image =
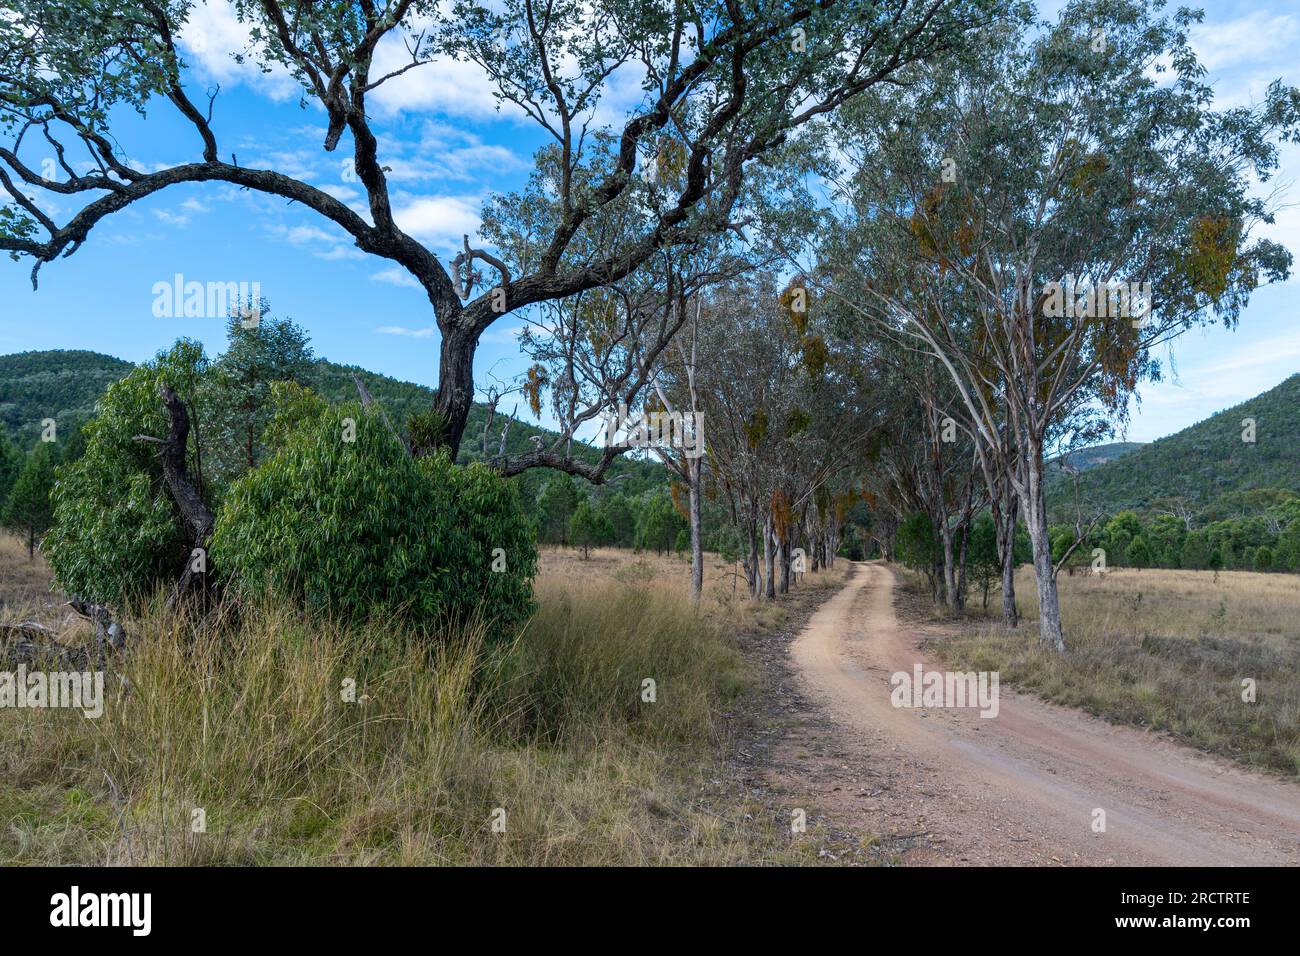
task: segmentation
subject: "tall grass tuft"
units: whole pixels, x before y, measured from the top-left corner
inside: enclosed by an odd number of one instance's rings
[[[91,720],[72,710],[0,711],[0,862],[32,864],[559,864],[743,862],[754,858],[757,828],[698,807],[693,797],[723,734],[722,710],[748,680],[736,651],[680,597],[647,587],[607,581],[595,583],[542,582],[537,613],[513,639],[489,641],[482,625],[469,625],[435,643],[415,640],[383,621],[352,628],[302,620],[286,607],[245,608],[239,619],[210,621],[203,628],[157,609],[131,627],[134,648],[120,674],[107,682],[104,716]],[[656,681],[656,702],[641,699],[646,678]]]

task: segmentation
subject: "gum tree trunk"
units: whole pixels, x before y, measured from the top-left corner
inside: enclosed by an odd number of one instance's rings
[[[1018,627],[1018,612],[1015,599],[1015,550],[1016,502],[1013,495],[1008,494],[996,510],[995,518],[996,522],[997,544],[1001,561],[1001,588],[1002,620],[1007,627],[1014,628]]]
[[[765,595],[768,600],[775,600],[776,595],[775,586],[775,553],[773,547],[773,525],[771,515],[765,518],[763,527],[764,537],[764,546],[763,550],[765,575],[764,587]]]
[[[1064,644],[1056,579],[1048,534],[1043,482],[1043,466],[1041,448],[1033,446],[1026,457],[1023,507],[1028,531],[1032,547],[1039,604],[1039,620],[1040,638],[1044,644],[1059,652],[1064,650]]]
[[[691,592],[693,600],[697,602],[701,599],[703,578],[703,559],[701,535],[700,466],[700,458],[687,459],[690,538],[692,560],[691,581]]]

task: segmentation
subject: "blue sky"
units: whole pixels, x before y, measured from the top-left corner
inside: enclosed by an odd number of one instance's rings
[[[0,261],[0,354],[31,349],[85,348],[140,362],[182,335],[201,339],[215,355],[224,343],[221,319],[154,317],[154,285],[180,275],[199,282],[257,281],[276,315],[291,316],[308,330],[318,355],[431,386],[437,381],[438,337],[423,291],[390,263],[359,253],[344,232],[309,210],[225,185],[177,186],[103,221],[76,255],[43,266],[39,291],[30,289],[30,262]],[[399,224],[446,260],[478,223],[478,211],[490,192],[518,188],[543,137],[530,121],[498,108],[485,81],[468,65],[441,61],[407,73],[379,89],[370,102]],[[350,204],[362,204],[362,193],[346,174],[346,149],[324,153],[322,113],[312,105],[301,109],[292,79],[235,63],[229,54],[244,45],[245,35],[226,0],[198,5],[182,38],[195,95],[220,83],[213,122],[223,153],[235,152],[241,165],[272,167],[311,182]],[[1126,437],[1140,442],[1167,435],[1265,390],[1300,369],[1300,337],[1295,327],[1300,279],[1258,290],[1236,331],[1193,331],[1176,342],[1171,353],[1177,376],[1143,388]],[[1293,60],[1300,45],[1300,9],[1293,3],[1205,3],[1206,20],[1193,39],[1224,107],[1258,100],[1271,79],[1300,82]],[[192,129],[166,104],[119,127],[117,140],[138,164],[152,166],[197,160],[202,147]],[[517,373],[525,364],[514,341],[521,319],[509,315],[485,334],[475,365],[479,385]],[[1282,242],[1300,256],[1300,148],[1292,144],[1284,151],[1282,169],[1266,188],[1287,188],[1277,225],[1259,231]],[[614,121],[636,96],[635,84],[621,82],[601,107],[602,115]],[[76,208],[65,200],[42,203],[61,222]],[[396,66],[404,52],[397,46],[380,50]]]

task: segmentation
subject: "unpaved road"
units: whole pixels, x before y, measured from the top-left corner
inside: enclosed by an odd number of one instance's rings
[[[790,649],[802,691],[832,717],[838,751],[860,757],[859,771],[880,780],[877,791],[854,790],[848,763],[833,772],[841,778],[823,792],[844,795],[841,810],[852,810],[860,824],[889,839],[891,830],[915,830],[926,837],[919,849],[903,856],[911,863],[1150,865],[1295,865],[1300,862],[1300,786],[1260,776],[1141,731],[1118,726],[1001,687],[999,714],[985,719],[974,709],[911,709],[892,706],[890,676],[921,662],[926,670],[941,668],[918,651],[919,637],[900,626],[893,607],[894,574],[882,564],[860,564],[844,588],[813,616]],[[1093,832],[1094,810],[1105,810],[1105,832]]]

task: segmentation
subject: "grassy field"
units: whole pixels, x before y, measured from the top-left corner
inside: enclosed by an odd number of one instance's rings
[[[1026,566],[1017,575],[1017,597],[1025,619],[1018,631],[1009,631],[975,607],[972,620],[932,646],[948,661],[963,668],[1000,671],[1002,679],[1033,690],[1049,700],[1083,708],[1107,719],[1167,732],[1194,746],[1231,757],[1244,764],[1293,776],[1300,775],[1300,578],[1294,575],[1207,571],[1111,569],[1104,577],[1062,575],[1058,580],[1068,652],[1062,656],[1041,649],[1036,639],[1037,599],[1031,570]],[[1255,680],[1256,698],[1252,704],[1242,700],[1244,679]]]
[[[784,818],[738,796],[720,768],[729,730],[726,715],[759,678],[734,648],[737,629],[776,627],[786,612],[733,596],[729,569],[710,566],[702,615],[689,602],[687,565],[679,559],[598,550],[585,562],[574,552],[547,551],[537,583],[538,612],[522,635],[489,648],[482,628],[465,628],[432,651],[379,624],[348,632],[308,626],[282,610],[270,609],[196,633],[192,626],[159,613],[132,625],[134,647],[121,680],[109,679],[103,717],[88,720],[75,710],[0,710],[0,864],[655,864],[787,862],[802,852],[779,830]],[[39,619],[73,637],[83,633],[48,591],[48,573],[7,539],[0,544],[0,621]],[[355,703],[343,700],[347,680],[355,682]],[[647,678],[654,681],[654,702],[644,699]]]

